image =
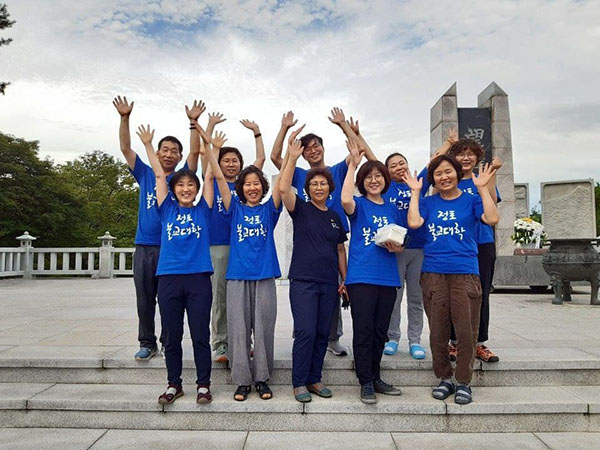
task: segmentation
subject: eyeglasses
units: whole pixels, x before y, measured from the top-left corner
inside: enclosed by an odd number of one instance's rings
[[[383,177],[381,174],[378,174],[374,175],[367,175],[365,178],[366,181],[373,181],[371,180],[379,181],[383,179]]]
[[[312,188],[323,187],[321,188],[328,187],[328,185],[329,185],[327,181],[322,181],[324,182],[311,182],[309,183],[309,187]]]

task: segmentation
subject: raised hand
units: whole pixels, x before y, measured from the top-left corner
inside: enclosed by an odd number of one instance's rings
[[[121,98],[121,96],[117,96],[117,97],[113,99],[113,104],[121,116],[128,116],[131,114],[134,104],[133,100],[130,104],[129,104],[126,97]]]
[[[288,113],[283,114],[283,116],[281,122],[282,127],[284,127],[288,129],[296,125],[297,121],[298,120],[294,120],[294,113],[291,111],[286,112]]]
[[[137,132],[135,133],[137,134],[144,145],[151,144],[154,136],[154,129],[150,131],[150,126],[148,123],[147,127],[144,127],[144,125],[140,125]]]
[[[417,178],[417,171],[414,171],[414,175],[410,173],[411,172],[407,170],[404,174],[402,181],[406,183],[412,191],[419,191],[421,190],[423,186],[423,182],[422,178]]]
[[[216,112],[214,113],[209,113],[208,116],[208,126],[213,125],[213,127],[218,124],[223,122],[227,119],[222,115],[224,114]]]
[[[458,132],[457,128],[454,127],[449,129],[447,135],[446,140],[451,146],[459,140]]]
[[[492,168],[499,170],[503,165],[503,161],[498,157],[493,157],[491,164]]]
[[[240,122],[244,127],[245,127],[251,130],[256,134],[260,132],[259,130],[259,126],[253,121],[251,121],[247,119],[240,120]]]
[[[301,140],[295,139],[288,144],[288,152],[291,158],[297,159],[303,154],[304,148],[301,144]]]
[[[485,164],[482,169],[481,164],[478,177],[473,172],[472,177],[473,182],[477,188],[483,188],[487,186],[490,181],[492,177],[496,172],[497,168],[496,170],[491,164]]]
[[[197,121],[200,116],[206,109],[204,102],[201,100],[194,100],[192,107],[190,109],[186,104],[185,107],[186,113],[188,117],[191,121]]]
[[[214,136],[211,138],[211,142],[214,148],[218,148],[218,149],[222,148],[225,142],[227,141],[225,133],[221,132],[216,132]]]
[[[346,145],[350,153],[351,161],[357,168],[363,156],[364,152],[360,152],[359,149],[358,144],[353,140],[347,140]]]
[[[289,144],[294,141],[304,128],[306,124],[303,124],[303,125],[291,133],[291,134],[288,140],[288,144]]]
[[[328,117],[329,121],[339,126],[340,126],[346,121],[345,116],[342,109],[337,107],[334,107],[331,111],[331,117]]]
[[[347,120],[346,122],[355,134],[358,136],[360,136],[358,118],[355,122],[354,120],[351,116],[349,121]]]

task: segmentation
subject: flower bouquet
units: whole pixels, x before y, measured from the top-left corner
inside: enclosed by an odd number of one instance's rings
[[[518,219],[514,221],[514,232],[511,236],[511,238],[519,248],[540,248],[547,238],[547,235],[542,224],[528,217],[524,218]]]

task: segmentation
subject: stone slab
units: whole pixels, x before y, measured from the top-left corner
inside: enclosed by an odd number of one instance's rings
[[[0,428],[0,447],[4,450],[54,450],[58,449],[65,450],[87,450],[107,431],[102,429],[73,429],[63,428],[59,429],[39,428]]]
[[[497,256],[494,274],[493,284],[495,287],[508,286],[550,286],[550,279],[548,275],[544,270],[542,264],[543,256],[536,255],[532,256],[516,255],[507,255],[503,256]]]
[[[288,432],[280,433],[258,432],[250,432],[243,450],[278,450],[282,449],[291,450],[318,449],[323,450],[349,450],[354,449],[371,450],[397,450],[390,433],[349,433],[331,432],[327,433],[319,432]]]
[[[600,433],[536,433],[535,436],[553,450],[563,450],[586,449],[600,448]]]
[[[393,433],[392,436],[396,445],[399,450],[428,450],[433,449],[456,450],[480,450],[484,449],[507,450],[512,450],[516,449],[525,450],[547,450],[546,446],[532,434],[526,433],[512,434],[504,433]]]
[[[563,386],[562,388],[567,392],[588,404],[588,412],[591,414],[600,414],[600,386]]]
[[[496,363],[482,363],[482,371],[526,370],[535,371],[541,370],[594,369],[600,369],[600,358],[578,349],[566,347],[568,348],[502,348],[502,359]]]
[[[229,432],[225,433],[217,431],[189,431],[147,430],[108,430],[89,450],[119,450],[125,448],[129,450],[173,450],[201,448],[203,450],[242,450],[247,436],[247,432]]]
[[[522,414],[587,413],[587,403],[572,395],[559,387],[551,386],[537,387],[523,386],[521,387],[488,387],[474,388],[473,393],[474,402],[467,405],[456,405],[451,397],[446,401],[448,414],[466,415],[483,414]]]
[[[35,346],[23,345],[0,352],[0,367],[59,367],[102,368],[103,360],[119,350],[119,347],[81,346]]]
[[[541,194],[543,225],[550,239],[555,238],[596,238],[595,221],[595,209],[594,180],[588,179],[586,180],[573,180],[541,183]]]
[[[37,394],[46,390],[52,386],[52,384],[12,383],[2,383],[0,386],[0,409],[25,409],[27,404],[27,400]]]
[[[529,193],[529,183],[515,183],[514,195],[515,197],[515,208],[516,218],[521,218],[530,216]]]

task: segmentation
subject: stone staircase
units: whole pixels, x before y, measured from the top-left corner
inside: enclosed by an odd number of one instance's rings
[[[214,364],[212,380],[214,401],[209,405],[196,406],[194,385],[184,385],[185,396],[165,408],[156,402],[165,385],[166,371],[161,357],[142,364],[133,360],[131,347],[108,350],[91,355],[71,350],[62,357],[59,348],[40,347],[38,355],[30,347],[27,356],[22,356],[16,348],[0,352],[0,419],[3,427],[149,429],[283,431],[489,432],[600,431],[600,357],[574,348],[550,349],[503,349],[501,362],[493,364],[477,362],[473,383],[475,403],[465,406],[454,405],[452,396],[445,402],[432,399],[429,388],[435,383],[430,360],[414,361],[404,354],[384,358],[382,378],[403,388],[402,397],[378,396],[378,404],[365,406],[358,400],[358,388],[351,357],[326,357],[323,381],[335,391],[332,399],[313,398],[312,403],[300,404],[291,395],[291,360],[283,354],[277,356],[272,386],[275,398],[264,402],[253,392],[246,402],[235,402],[232,397],[235,386],[229,384],[229,374],[224,365]],[[194,381],[193,360],[184,359],[184,380]],[[186,358],[192,353],[185,349]]]

